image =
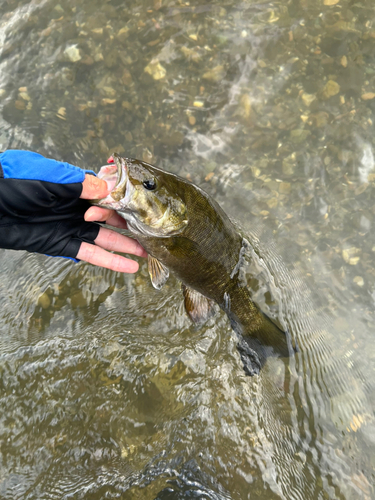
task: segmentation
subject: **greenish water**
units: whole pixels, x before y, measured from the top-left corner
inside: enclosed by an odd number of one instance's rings
[[[374,130],[375,98],[375,8],[372,1],[296,0],[259,3],[248,1],[107,1],[3,0],[0,6],[0,147],[29,149],[88,168],[98,169],[113,151],[148,161],[192,180],[214,196],[243,229],[255,249],[247,259],[255,298],[264,310],[278,317],[300,346],[300,353],[288,361],[269,360],[259,377],[247,378],[242,370],[234,335],[224,314],[218,314],[200,329],[192,326],[183,311],[180,286],[172,276],[160,293],[150,285],[145,261],[137,275],[129,276],[59,259],[2,250],[0,266],[0,499],[95,499],[120,498],[125,500],[224,499],[374,499],[375,443],[375,349],[373,340],[375,288],[375,237],[373,229],[375,190]]]

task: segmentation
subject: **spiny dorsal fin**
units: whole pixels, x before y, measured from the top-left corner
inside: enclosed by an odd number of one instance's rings
[[[182,285],[183,295],[184,293],[184,299],[185,309],[191,320],[195,323],[200,323],[204,322],[212,316],[215,312],[214,306],[215,304],[214,300],[209,299],[198,292],[192,289]]]
[[[160,261],[148,254],[148,271],[153,285],[157,290],[161,289],[167,280],[169,276],[169,272],[168,268],[163,265]]]

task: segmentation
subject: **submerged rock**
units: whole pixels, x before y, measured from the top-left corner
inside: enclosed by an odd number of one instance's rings
[[[154,80],[160,80],[165,77],[166,73],[166,69],[162,66],[158,60],[152,60],[144,69],[145,72],[151,75]]]
[[[82,58],[80,50],[77,46],[76,44],[74,45],[69,46],[64,50],[64,54],[67,59],[71,62],[77,62],[81,60]]]
[[[336,82],[333,80],[329,80],[323,88],[322,91],[321,95],[323,99],[327,99],[338,94],[340,91],[340,85]]]

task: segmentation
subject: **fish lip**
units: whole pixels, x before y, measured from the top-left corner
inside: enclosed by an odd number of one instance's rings
[[[115,189],[121,184],[125,181],[126,183],[127,177],[127,168],[126,161],[117,153],[113,153],[112,157],[114,158],[117,169],[117,180],[114,189]]]

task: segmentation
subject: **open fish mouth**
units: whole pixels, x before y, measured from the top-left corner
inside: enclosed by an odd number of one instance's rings
[[[113,155],[109,157],[107,161],[107,165],[102,166],[98,174],[98,178],[103,179],[107,184],[110,191],[114,190],[119,184],[123,181],[124,173],[126,174],[126,166],[121,157],[115,152]]]
[[[101,167],[97,175],[97,177],[103,180],[107,183],[108,189],[110,192],[117,186],[119,179],[118,170],[116,165],[112,164],[108,164]]]
[[[126,163],[118,154],[114,153],[108,160],[108,164],[101,167],[97,176],[106,182],[110,192],[105,199],[95,200],[95,204],[103,207],[107,207],[115,210],[120,208],[119,203],[125,196],[125,189],[128,178]]]

